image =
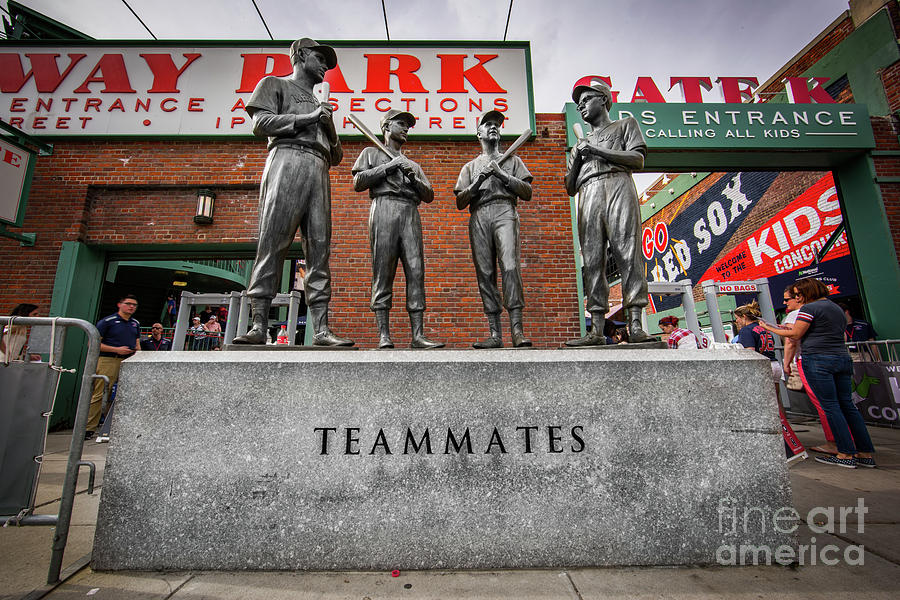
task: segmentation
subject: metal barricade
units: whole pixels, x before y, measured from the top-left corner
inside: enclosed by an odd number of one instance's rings
[[[231,292],[222,294],[182,292],[175,330],[173,337],[173,350],[210,350],[213,343],[230,344],[235,337],[244,333],[249,329],[250,302],[245,292]],[[227,305],[229,314],[224,332],[217,335],[213,332],[205,332],[205,336],[191,335],[189,331],[190,307],[198,305]],[[288,306],[288,318],[286,322],[286,329],[289,340],[295,340],[300,306],[303,297],[301,293],[295,290],[288,293],[277,294],[271,303],[273,307]],[[216,338],[215,342],[209,341],[210,337]]]
[[[40,345],[41,329],[32,329],[28,348],[49,356],[49,362],[13,361],[0,363],[0,385],[5,397],[0,406],[5,413],[0,421],[0,450],[2,454],[0,482],[5,482],[8,473],[18,472],[26,487],[16,484],[19,489],[5,492],[1,520],[5,525],[47,525],[56,527],[47,581],[51,584],[58,582],[73,509],[79,466],[93,466],[81,461],[86,427],[100,345],[100,334],[92,324],[80,319],[56,317],[0,317],[0,322],[9,323],[10,332],[16,327],[44,328],[50,339],[45,351]],[[23,460],[34,463],[42,458],[48,420],[56,391],[56,384],[61,371],[76,371],[62,368],[61,361],[64,332],[66,327],[77,327],[86,333],[88,343],[69,454],[58,515],[32,515],[40,465],[32,472],[23,472]],[[36,395],[45,396],[42,404],[17,410],[17,405],[33,405]],[[41,454],[29,456],[28,451],[33,447]],[[23,439],[27,439],[28,448],[23,448]],[[39,437],[40,447],[34,442]]]
[[[285,326],[288,340],[292,343],[295,339],[299,314],[299,308],[301,300],[303,296],[299,291],[294,290],[288,293],[281,293],[276,295],[272,302],[272,307],[283,306],[288,306],[288,316]],[[239,317],[236,328],[237,333],[234,335],[240,335],[246,333],[250,327],[249,316],[250,318],[250,304],[249,299],[244,291],[241,296],[241,304]],[[226,344],[231,342],[232,338],[226,340]]]
[[[191,328],[186,332],[183,348],[186,351],[205,351],[214,350],[221,347],[223,332],[195,331]]]
[[[686,279],[674,282],[657,282],[659,281],[648,282],[648,293],[653,295],[672,296],[681,296],[682,306],[684,311],[687,328],[693,332],[699,341],[703,335],[701,330],[692,291],[693,284],[690,279]],[[642,312],[642,326],[645,331],[649,331],[646,310]]]
[[[855,362],[877,362],[896,363],[900,362],[900,340],[872,340],[874,341],[849,342],[845,343],[854,361]]]
[[[200,293],[182,292],[179,307],[172,343],[173,350],[190,350],[213,349],[207,346],[212,342],[204,342],[203,347],[199,347],[193,343],[198,336],[188,334],[190,323],[190,307],[200,305],[228,306],[228,315],[225,330],[220,336],[216,336],[216,332],[206,332],[206,336],[217,337],[220,343],[229,343],[235,337],[238,320],[236,316],[239,312],[243,292],[213,293]],[[187,345],[185,341],[189,339],[192,343]]]

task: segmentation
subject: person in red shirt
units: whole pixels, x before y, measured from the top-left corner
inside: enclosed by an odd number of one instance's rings
[[[664,317],[659,320],[659,325],[663,332],[668,336],[667,342],[669,349],[686,350],[697,350],[699,347],[695,334],[689,330],[678,327],[679,319],[674,316],[670,315]]]

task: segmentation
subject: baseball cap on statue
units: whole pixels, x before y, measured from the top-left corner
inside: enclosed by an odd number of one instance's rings
[[[409,127],[413,127],[416,122],[416,118],[411,113],[395,109],[389,109],[383,116],[380,123],[383,128],[385,124],[394,119],[399,118],[403,119],[407,123]]]
[[[506,118],[504,114],[496,110],[491,110],[486,112],[480,117],[479,122],[479,126],[483,125],[484,123],[492,121],[498,124],[498,126],[502,125]]]
[[[573,90],[572,97],[574,102],[578,103],[582,94],[587,91],[592,91],[600,93],[606,96],[607,100],[607,109],[609,109],[612,103],[612,92],[610,87],[606,83],[601,80],[593,79],[590,85],[576,85]]]
[[[337,64],[337,59],[336,54],[333,48],[329,46],[320,44],[314,40],[307,38],[303,38],[293,42],[290,47],[290,54],[293,64],[293,57],[303,48],[315,49],[323,53],[326,58],[326,63],[329,69],[334,68]]]

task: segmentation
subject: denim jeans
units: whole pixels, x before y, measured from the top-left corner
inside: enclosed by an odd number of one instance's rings
[[[858,451],[867,453],[875,451],[862,416],[852,401],[852,362],[848,353],[836,355],[814,354],[803,353],[803,371],[809,385],[821,404],[833,433],[839,453],[854,454]]]

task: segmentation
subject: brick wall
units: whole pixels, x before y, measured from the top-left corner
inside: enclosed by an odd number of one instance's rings
[[[849,16],[840,23],[817,42],[804,54],[780,74],[778,78],[765,88],[760,87],[757,91],[764,101],[774,94],[784,91],[783,80],[788,77],[800,77],[818,61],[847,38],[855,30],[852,20]],[[841,98],[842,102],[853,102],[848,91],[847,98]]]
[[[28,301],[49,307],[60,248],[63,240],[116,246],[134,243],[172,245],[205,242],[252,242],[257,228],[258,181],[267,155],[262,141],[109,141],[59,141],[52,156],[38,159],[23,231],[37,233],[37,245],[28,249],[9,239],[0,238],[0,264],[6,265],[0,297],[0,311],[10,310],[17,302]],[[526,297],[525,328],[537,347],[555,347],[578,332],[577,297],[568,200],[561,182],[565,167],[565,125],[562,115],[537,115],[537,137],[518,152],[535,177],[533,200],[520,206],[523,275]],[[426,333],[455,347],[464,348],[487,333],[469,250],[467,228],[468,212],[457,211],[452,191],[461,166],[481,151],[475,139],[470,142],[409,142],[406,154],[423,166],[435,189],[435,202],[419,207],[424,231],[427,298]],[[346,143],[344,161],[331,171],[333,223],[332,265],[333,277],[332,326],[342,335],[353,337],[361,347],[373,347],[377,339],[372,313],[368,308],[371,271],[367,236],[368,194],[353,192],[350,169],[365,143]],[[409,331],[402,268],[395,283],[393,322],[397,347],[408,345]],[[204,226],[193,224],[197,188],[210,187],[217,193],[214,225]]]

